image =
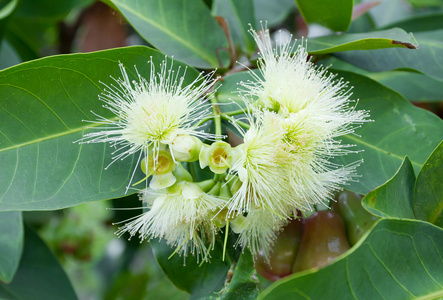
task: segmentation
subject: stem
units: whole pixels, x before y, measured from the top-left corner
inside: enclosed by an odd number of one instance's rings
[[[196,124],[195,126],[198,127],[207,122],[213,119],[215,117],[212,115],[208,117],[206,117],[202,119],[197,123]]]
[[[248,130],[250,127],[250,125],[244,122],[237,120],[234,118],[226,114],[222,114],[220,115],[221,119],[229,121],[234,122],[241,127]]]
[[[249,112],[249,109],[247,108],[243,109],[241,109],[225,113],[222,114],[224,115],[231,116],[244,114]]]
[[[196,183],[196,175],[194,166],[193,162],[188,162],[188,170],[192,177],[194,183],[195,181]]]
[[[221,119],[220,117],[221,115],[221,113],[219,109],[217,100],[213,97],[211,98],[211,102],[213,105],[213,115],[215,127],[216,140],[222,140]]]

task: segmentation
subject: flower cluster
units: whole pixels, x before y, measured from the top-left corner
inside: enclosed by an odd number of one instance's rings
[[[148,81],[138,75],[138,82],[131,82],[124,67],[120,66],[124,78],[115,80],[118,86],[110,85],[101,98],[116,116],[116,120],[99,119],[109,127],[100,131],[87,134],[83,142],[109,142],[117,148],[114,159],[121,159],[140,151],[140,163],[146,179],[152,177],[149,186],[140,192],[141,199],[146,205],[147,211],[119,228],[118,234],[140,235],[141,239],[162,238],[176,248],[176,252],[186,255],[192,252],[207,261],[220,228],[226,226],[239,235],[237,245],[249,248],[253,254],[262,253],[267,255],[279,229],[286,224],[288,219],[297,215],[297,210],[308,211],[317,203],[326,203],[340,186],[356,177],[355,170],[360,161],[344,167],[331,162],[329,158],[351,153],[350,145],[342,144],[338,137],[353,133],[356,127],[367,120],[368,112],[356,110],[346,83],[337,79],[324,68],[315,66],[309,59],[303,43],[297,47],[291,38],[276,48],[272,46],[269,30],[264,28],[259,34],[250,29],[259,49],[258,67],[260,74],[250,71],[251,80],[240,83],[240,95],[246,105],[245,112],[248,124],[243,127],[230,118],[243,137],[243,143],[234,147],[221,140],[221,136],[201,131],[200,125],[211,118],[210,91],[214,85],[213,73],[201,75],[190,85],[183,87],[183,79],[163,62],[160,73],[156,73],[151,59],[151,75]],[[215,174],[213,179],[199,182],[180,163],[186,161],[188,166],[208,167]],[[218,114],[214,113],[214,122],[219,122]],[[201,139],[209,141],[218,140],[211,143],[203,143]],[[198,160],[200,164],[190,164]]]

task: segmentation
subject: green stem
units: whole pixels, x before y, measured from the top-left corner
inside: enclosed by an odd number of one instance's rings
[[[196,183],[196,177],[197,179],[194,166],[193,162],[188,162],[188,170],[192,177],[194,183],[195,181]]]
[[[234,122],[240,126],[245,129],[249,129],[250,127],[250,125],[244,122],[237,120],[234,118],[226,114],[221,114],[220,117],[221,119],[229,121]]]
[[[211,116],[201,119],[198,123],[195,124],[196,127],[198,127],[207,122],[213,119],[215,117],[211,115]]]
[[[215,127],[216,140],[222,140],[221,120],[220,116],[221,114],[218,105],[218,103],[215,97],[213,97],[211,98],[211,102],[213,105],[213,115]]]
[[[249,111],[246,107],[245,109],[241,109],[237,110],[224,113],[223,115],[231,116],[244,114],[249,112]]]

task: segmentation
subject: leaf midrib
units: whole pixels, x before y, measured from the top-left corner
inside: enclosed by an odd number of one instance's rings
[[[0,148],[0,153],[3,152],[7,151],[12,150],[36,143],[39,143],[44,141],[53,139],[79,132],[86,130],[86,129],[98,127],[103,125],[104,124],[95,123],[92,125],[84,126],[74,129],[66,131],[61,132],[56,134],[49,135],[44,137],[31,140],[23,143],[17,144],[15,144],[12,146],[1,149]],[[113,121],[117,120],[117,117],[113,117],[115,118],[110,118],[109,121]]]

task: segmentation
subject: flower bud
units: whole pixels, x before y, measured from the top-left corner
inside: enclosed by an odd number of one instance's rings
[[[148,176],[152,175],[152,178],[150,182],[149,187],[153,189],[161,189],[166,188],[172,185],[176,182],[176,178],[172,173],[175,169],[175,164],[169,151],[165,150],[159,150],[158,155],[156,161],[151,153],[148,158],[144,158],[141,163],[141,168],[144,173]]]
[[[227,169],[231,167],[233,152],[231,147],[228,143],[221,141],[216,141],[211,146],[203,145],[199,156],[200,166],[202,169],[208,165],[212,172],[216,174],[220,174],[224,173]]]
[[[200,152],[203,144],[199,138],[185,134],[177,135],[169,146],[171,150],[175,160],[180,161],[189,162],[198,161]]]

